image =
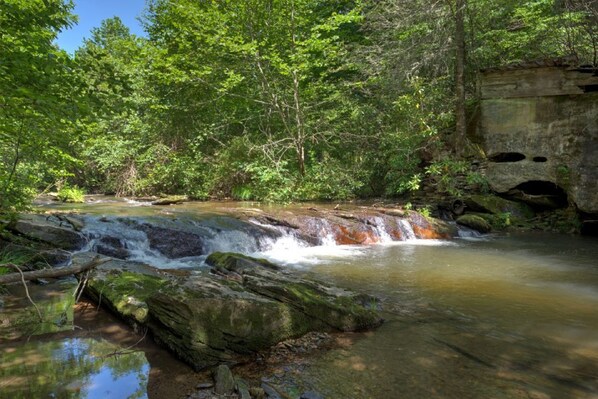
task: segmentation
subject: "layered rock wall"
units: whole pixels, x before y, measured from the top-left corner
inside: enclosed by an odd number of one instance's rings
[[[579,210],[592,214],[598,213],[598,124],[598,71],[594,69],[574,69],[561,66],[537,66],[533,68],[498,69],[482,71],[481,76],[481,116],[477,132],[483,138],[484,148],[489,160],[486,175],[492,189],[499,193],[518,192],[520,196],[532,198],[539,195],[561,196],[561,201],[575,204]]]

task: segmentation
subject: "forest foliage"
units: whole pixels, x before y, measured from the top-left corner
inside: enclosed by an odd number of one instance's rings
[[[103,21],[74,54],[68,54],[53,43],[58,33],[77,21],[70,0],[0,0],[0,210],[22,210],[35,194],[45,190],[62,191],[78,186],[86,191],[122,195],[185,194],[197,199],[226,198],[283,201],[399,195],[417,188],[423,175],[454,159],[455,105],[456,28],[461,14],[465,48],[465,95],[468,118],[476,112],[476,73],[483,68],[531,60],[567,57],[575,64],[597,64],[598,18],[597,0],[442,0],[222,0],[216,1],[148,0],[142,20],[148,37],[135,37],[117,17]]]

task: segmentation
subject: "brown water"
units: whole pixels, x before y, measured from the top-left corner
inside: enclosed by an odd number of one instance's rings
[[[396,244],[359,247],[288,248],[262,254],[338,285],[377,296],[387,322],[374,332],[342,336],[346,345],[317,356],[298,372],[292,368],[271,377],[270,382],[285,389],[294,397],[307,390],[319,391],[325,398],[555,398],[598,399],[598,240],[593,238],[528,233],[465,240],[441,241],[413,241]],[[103,203],[80,205],[80,210],[99,214],[144,216],[162,214],[218,213],[218,208],[227,204],[188,204],[157,209],[119,202]],[[150,390],[150,397],[180,397],[179,392],[163,396],[168,391],[168,380],[173,380],[172,386],[180,385],[173,376],[178,371],[187,381],[194,376],[187,371],[164,365],[166,357],[154,356],[148,374],[164,375],[162,391]]]

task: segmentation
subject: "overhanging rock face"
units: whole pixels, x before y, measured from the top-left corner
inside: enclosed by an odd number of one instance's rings
[[[532,201],[539,196],[555,197],[555,205],[572,202],[583,212],[594,214],[598,212],[598,70],[552,66],[533,65],[518,68],[485,70],[481,74],[481,114],[478,131],[483,140],[486,153],[488,157],[487,178],[492,189],[500,193],[516,193],[523,199],[528,198]]]

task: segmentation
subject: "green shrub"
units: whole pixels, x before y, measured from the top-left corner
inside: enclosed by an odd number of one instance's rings
[[[70,186],[64,185],[59,191],[57,196],[60,201],[70,203],[84,203],[84,191],[76,186]]]

